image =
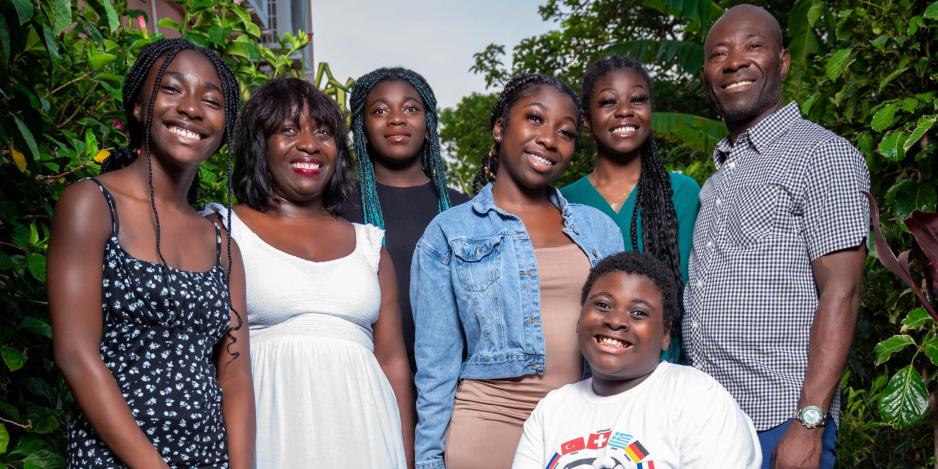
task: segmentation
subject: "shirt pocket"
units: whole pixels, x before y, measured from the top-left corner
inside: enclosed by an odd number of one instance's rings
[[[791,194],[783,185],[775,183],[763,183],[744,186],[738,189],[734,203],[727,213],[727,222],[728,235],[730,243],[739,247],[748,247],[779,236],[783,230],[786,214],[791,210],[792,202]]]
[[[455,262],[455,268],[459,281],[465,290],[471,292],[486,292],[500,277],[500,255],[502,248],[502,236],[497,236],[493,238],[479,240],[467,239],[454,240],[452,246]]]

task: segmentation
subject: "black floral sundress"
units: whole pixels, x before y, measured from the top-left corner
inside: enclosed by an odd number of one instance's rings
[[[102,300],[103,326],[100,353],[105,365],[113,375],[138,424],[170,467],[228,468],[225,426],[222,411],[222,393],[216,378],[215,352],[229,325],[228,293],[220,255],[221,235],[216,224],[216,262],[207,272],[189,272],[136,259],[123,249],[118,241],[119,223],[113,195],[95,179],[110,209],[113,230],[105,248],[102,278]],[[84,415],[78,409],[68,423],[68,467],[73,468],[100,468],[125,467],[98,436]]]

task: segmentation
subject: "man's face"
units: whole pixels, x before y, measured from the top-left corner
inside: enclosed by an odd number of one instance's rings
[[[707,36],[704,47],[705,61],[702,70],[702,78],[711,100],[728,125],[741,124],[748,128],[776,110],[781,102],[781,86],[790,66],[790,54],[781,47],[778,25],[769,13],[757,7],[743,6],[732,9],[713,25]]]

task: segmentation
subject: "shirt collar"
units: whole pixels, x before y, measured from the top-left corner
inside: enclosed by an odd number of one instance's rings
[[[496,206],[492,192],[493,184],[488,182],[472,200],[472,207],[478,214],[484,214],[492,210],[504,214],[509,214]],[[551,203],[560,209],[562,216],[566,222],[572,216],[572,212],[567,201],[563,196],[559,190],[553,187],[549,187],[549,192],[548,196]]]
[[[741,134],[737,138],[736,145],[750,145],[757,153],[762,154],[773,142],[786,133],[795,124],[802,119],[798,105],[793,101],[768,116],[751,128]],[[718,142],[713,156],[718,168],[728,155],[735,147],[728,136]]]

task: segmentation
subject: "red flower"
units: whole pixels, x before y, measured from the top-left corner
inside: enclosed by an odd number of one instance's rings
[[[120,120],[116,119],[115,118],[112,122],[113,127],[119,130],[122,130],[123,128],[123,124]]]

